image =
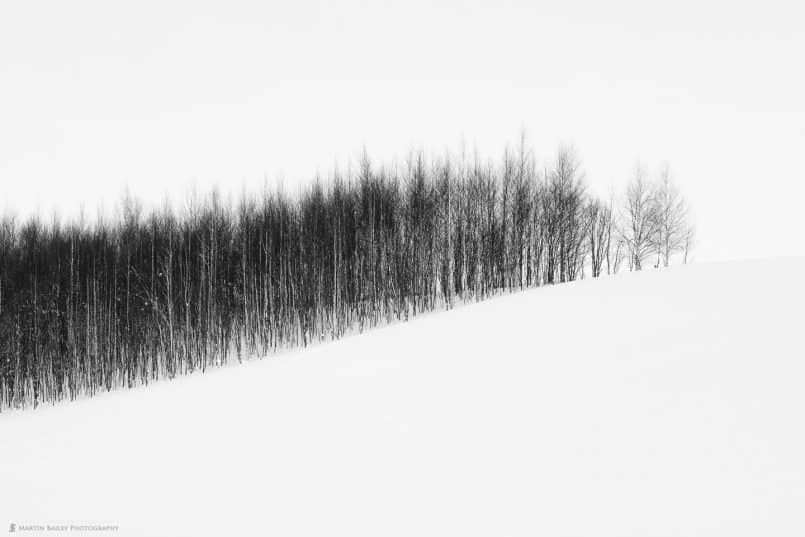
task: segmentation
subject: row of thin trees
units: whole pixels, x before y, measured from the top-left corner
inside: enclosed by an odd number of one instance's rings
[[[517,151],[507,151],[499,164],[450,157],[428,161],[419,153],[397,167],[374,167],[365,158],[356,173],[315,182],[294,195],[266,188],[260,195],[244,194],[233,203],[214,193],[190,200],[179,210],[169,205],[147,211],[132,197],[123,198],[116,218],[84,223],[0,218],[0,409],[30,406],[143,384],[326,339],[429,311],[511,290],[617,272],[624,262],[638,271],[654,254],[658,264],[667,264],[676,255],[687,256],[691,235],[684,203],[667,175],[652,183],[639,168],[618,208],[587,193],[578,159],[571,150],[563,149],[541,171],[524,143]]]

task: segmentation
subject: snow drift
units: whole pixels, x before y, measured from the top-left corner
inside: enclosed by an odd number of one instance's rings
[[[0,525],[118,525],[117,535],[347,535],[351,536],[652,535],[805,535],[805,330],[805,259],[781,259],[684,267],[539,288],[257,362],[59,406],[0,415]]]

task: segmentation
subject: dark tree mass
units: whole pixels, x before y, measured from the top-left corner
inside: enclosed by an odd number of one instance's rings
[[[233,204],[215,193],[189,200],[180,210],[167,205],[147,211],[131,197],[124,197],[116,218],[87,223],[0,218],[0,410],[74,399],[117,388],[136,386],[327,339],[502,292],[615,272],[626,258],[630,269],[639,269],[652,254],[665,264],[675,253],[686,258],[692,235],[678,195],[665,175],[661,187],[648,184],[640,170],[620,211],[613,209],[611,200],[598,200],[587,193],[578,161],[571,150],[562,150],[541,171],[524,145],[494,165],[461,158],[426,159],[419,153],[400,166],[380,169],[365,159],[356,172],[316,182],[293,195],[267,188],[259,195],[244,194]]]

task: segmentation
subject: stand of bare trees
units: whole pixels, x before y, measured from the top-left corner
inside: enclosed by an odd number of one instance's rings
[[[664,265],[678,252],[686,258],[692,235],[681,198],[666,173],[658,186],[651,186],[641,172],[628,187],[622,220],[618,223],[611,204],[588,195],[575,153],[563,148],[541,173],[524,142],[516,151],[507,151],[499,165],[451,157],[428,162],[423,154],[414,155],[401,167],[373,167],[366,158],[356,173],[312,184],[295,197],[267,189],[258,195],[244,193],[236,203],[225,202],[214,192],[201,199],[191,198],[181,212],[169,206],[147,211],[133,198],[124,196],[117,219],[93,223],[0,219],[0,409],[34,406],[152,382],[323,340],[461,302],[479,300],[500,292],[581,278],[589,266],[591,276],[617,272],[625,251],[635,270],[654,252]]]
[[[648,177],[647,171],[638,164],[630,181],[627,186],[619,223],[619,239],[625,246],[629,255],[629,266],[631,270],[641,270],[645,261],[652,255],[656,255],[655,267],[667,267],[675,254],[681,256],[683,264],[687,262],[692,245],[694,230],[690,217],[688,205],[672,180],[669,166],[666,164],[662,167],[658,181],[652,182]]]

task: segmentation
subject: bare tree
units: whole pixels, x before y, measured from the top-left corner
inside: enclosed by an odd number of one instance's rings
[[[557,279],[561,282],[570,281],[575,278],[583,263],[583,246],[586,235],[584,212],[585,184],[580,161],[572,147],[564,146],[559,149],[551,171],[545,174],[546,190],[543,200],[543,220],[544,231],[548,240],[546,247],[547,260],[546,271],[546,283],[554,283]]]
[[[635,168],[633,176],[627,187],[622,217],[621,236],[628,248],[630,257],[630,269],[635,270],[641,270],[643,262],[652,252],[656,247],[659,224],[657,216],[657,203],[655,190],[648,179],[644,168],[639,163]]]
[[[597,199],[592,199],[588,201],[585,211],[588,223],[586,227],[587,231],[588,249],[590,257],[591,272],[593,277],[598,277],[601,273],[604,260],[609,258],[609,253],[611,238],[612,219],[611,208],[607,203]]]
[[[692,223],[689,223],[686,228],[684,233],[684,237],[682,251],[682,260],[683,264],[687,264],[689,257],[690,252],[695,244],[695,229]]]
[[[658,258],[656,264],[668,267],[671,258],[675,253],[685,251],[689,240],[688,208],[687,203],[678,190],[672,179],[669,166],[666,162],[661,169],[659,182],[656,189],[656,215],[658,222],[655,243]]]

